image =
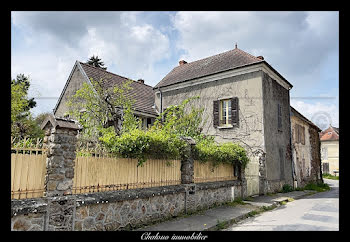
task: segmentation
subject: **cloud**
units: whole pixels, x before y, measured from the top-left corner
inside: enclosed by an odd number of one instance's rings
[[[12,64],[11,73],[13,78],[20,73],[31,76],[31,81],[30,95],[37,96],[39,91],[43,96],[58,97],[62,91],[73,66],[76,60],[85,62],[90,56],[98,54],[110,71],[135,80],[141,78],[148,84],[155,85],[162,77],[153,65],[169,58],[170,46],[168,36],[144,21],[140,12],[12,12],[12,54],[11,58]],[[32,111],[38,112],[39,107]]]
[[[59,96],[76,60],[85,61],[94,54],[102,58],[109,71],[134,79],[143,78],[147,84],[155,86],[176,64],[178,60],[194,61],[232,49],[237,41],[239,48],[254,55],[260,55],[294,85],[290,96],[315,95],[320,92],[327,93],[330,86],[338,88],[330,82],[338,81],[336,71],[328,71],[331,66],[333,70],[339,65],[334,61],[338,58],[339,46],[339,27],[338,12],[214,12],[108,12],[76,12],[72,11],[58,12],[11,12],[12,25],[11,72],[13,78],[21,72],[32,78],[31,95],[36,95],[55,97]],[[312,105],[320,109],[335,110],[333,106],[331,108],[322,102],[322,106],[308,101],[307,105]],[[54,101],[50,100],[40,102],[42,103],[36,110],[42,109]],[[337,107],[337,103],[331,103]]]
[[[292,106],[303,115],[322,129],[322,130],[328,127],[329,124],[333,125],[331,126],[339,127],[339,110],[338,105],[334,102],[321,102],[319,101],[315,103],[310,103],[298,100],[295,100],[291,99],[291,106]]]
[[[179,32],[179,39],[178,48],[183,49],[186,53],[180,57],[190,62],[196,60],[229,50],[234,48],[235,43],[238,42],[238,48],[255,55],[263,55],[268,62],[295,86],[308,82],[316,83],[324,61],[332,51],[338,51],[339,31],[339,27],[338,12],[224,12],[177,12],[173,19],[173,23],[175,27]]]

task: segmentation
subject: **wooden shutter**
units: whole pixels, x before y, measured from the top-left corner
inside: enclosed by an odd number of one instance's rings
[[[301,128],[302,135],[301,138],[301,142],[304,146],[305,144],[305,128],[303,125]]]
[[[213,102],[213,125],[215,128],[219,126],[219,107],[220,101],[216,100],[214,101]]]
[[[239,124],[239,107],[238,98],[236,97],[231,99],[231,121],[233,126],[238,126]]]
[[[279,104],[277,105],[278,109],[278,129],[281,129],[282,127],[282,114],[281,105]]]
[[[285,179],[284,166],[284,160],[283,149],[281,148],[279,148],[279,152],[280,164],[280,179],[283,180]]]

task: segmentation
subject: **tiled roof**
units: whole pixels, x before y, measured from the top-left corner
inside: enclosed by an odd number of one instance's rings
[[[320,140],[323,141],[330,141],[339,140],[339,128],[336,128],[332,126],[331,126],[325,130],[321,132],[320,133]]]
[[[157,115],[154,108],[151,107],[154,105],[154,93],[152,87],[143,83],[137,81],[133,81],[130,85],[131,89],[128,94],[129,94],[131,98],[135,101],[133,107],[137,111],[146,113],[154,115]],[[103,80],[101,83],[103,87],[108,88],[122,85],[123,82],[130,80],[129,78],[123,77],[107,71],[97,67],[94,67],[85,63],[79,62],[79,63],[85,72],[88,78],[92,78],[94,80],[98,81]]]
[[[243,66],[261,62],[265,61],[252,55],[237,48],[235,49],[199,60],[181,65],[176,67],[161,80],[154,88],[167,86],[196,78],[213,74]]]

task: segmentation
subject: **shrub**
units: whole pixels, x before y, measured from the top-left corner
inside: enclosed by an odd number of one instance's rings
[[[282,193],[286,193],[291,192],[293,191],[293,187],[292,186],[288,184],[284,184],[282,188]]]
[[[185,112],[187,104],[198,97],[186,99],[186,100],[177,106],[171,106],[165,111],[166,115],[165,121],[163,123],[159,117],[149,130],[142,130],[132,126],[124,130],[118,137],[112,127],[99,130],[102,134],[100,140],[109,151],[127,158],[138,158],[138,165],[142,165],[148,158],[178,159],[182,157],[186,142],[180,137],[191,137],[197,142],[194,151],[194,158],[203,162],[211,161],[215,164],[224,163],[235,164],[240,163],[244,168],[248,161],[245,149],[238,144],[231,143],[217,144],[212,137],[201,134],[201,126],[202,121],[201,117],[203,109],[197,109],[193,107],[189,112]]]

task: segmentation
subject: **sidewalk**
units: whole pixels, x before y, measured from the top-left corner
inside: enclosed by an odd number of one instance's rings
[[[316,193],[313,191],[294,191],[287,193],[278,193],[270,195],[258,196],[253,198],[248,201],[244,200],[244,204],[240,204],[233,206],[229,206],[227,205],[214,208],[207,210],[201,213],[183,217],[175,218],[171,220],[150,226],[140,228],[134,231],[194,231],[217,230],[222,226],[237,222],[250,216],[260,209],[264,208],[268,210],[280,205],[283,202],[287,202],[291,199],[299,199],[305,196]]]

